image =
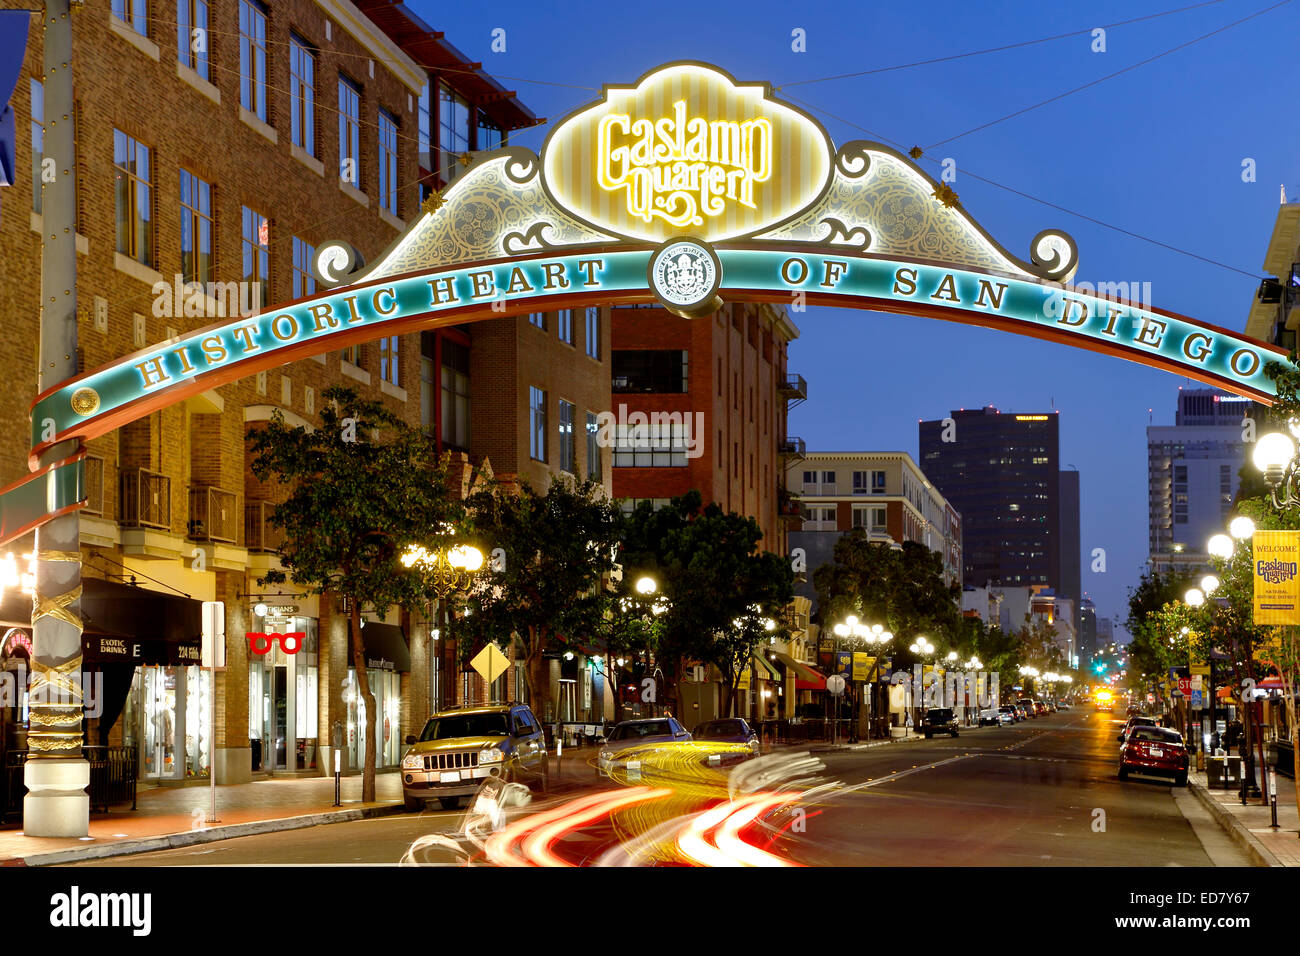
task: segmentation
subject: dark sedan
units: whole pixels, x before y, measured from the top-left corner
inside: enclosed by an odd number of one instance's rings
[[[697,725],[691,732],[694,743],[716,743],[741,744],[747,746],[752,755],[758,755],[761,751],[761,744],[758,736],[743,718],[727,718],[708,721]]]

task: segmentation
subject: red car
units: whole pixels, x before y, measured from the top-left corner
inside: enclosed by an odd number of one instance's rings
[[[1118,775],[1121,780],[1127,779],[1129,773],[1172,776],[1177,786],[1187,786],[1189,757],[1181,734],[1177,730],[1153,726],[1135,726],[1131,730],[1121,751]]]

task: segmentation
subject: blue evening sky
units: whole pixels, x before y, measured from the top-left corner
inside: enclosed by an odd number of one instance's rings
[[[1295,4],[1286,5],[1057,102],[927,151],[927,157],[956,159],[955,189],[967,211],[1010,251],[1027,259],[1030,239],[1045,227],[1063,227],[1080,245],[1078,280],[1150,282],[1151,304],[1232,329],[1243,329],[1284,184],[1292,200],[1300,196],[1300,125],[1297,121],[1292,37],[1298,22]],[[944,417],[950,409],[994,404],[1006,412],[1061,410],[1061,463],[1081,471],[1083,586],[1102,616],[1124,619],[1127,588],[1134,584],[1147,557],[1146,425],[1171,423],[1178,386],[1196,384],[1173,375],[1073,348],[937,320],[813,307],[795,318],[803,333],[790,349],[790,370],[808,377],[810,400],[791,414],[790,431],[816,450],[904,450],[917,457],[917,419]],[[1093,28],[1186,5],[1186,0],[1117,0],[1088,4],[1020,2],[840,3],[790,2],[438,4],[407,0],[424,19],[551,123],[513,141],[536,150],[555,121],[596,97],[602,82],[627,83],[662,62],[687,58],[714,62],[740,79],[785,83],[912,62]],[[1276,0],[1227,0],[1106,32],[1106,52],[1093,52],[1090,33],[1018,49],[868,76],[797,86],[776,95],[806,101],[837,143],[864,137],[923,147],[1112,73],[1271,6]],[[1121,234],[978,181],[967,170],[1066,208],[1246,271],[1244,275]],[[1105,548],[1106,572],[1090,571],[1094,548]],[[491,52],[493,29],[506,30],[506,52]],[[792,30],[805,30],[807,53],[792,52]],[[1256,182],[1242,182],[1242,162],[1254,159]]]

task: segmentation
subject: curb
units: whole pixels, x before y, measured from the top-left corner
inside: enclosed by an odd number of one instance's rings
[[[1235,816],[1221,805],[1209,792],[1207,788],[1194,781],[1189,780],[1188,788],[1201,803],[1232,840],[1241,846],[1258,867],[1279,867],[1283,866]]]
[[[403,804],[392,804],[271,819],[202,829],[48,852],[0,860],[0,866],[45,866],[130,855],[185,847],[239,837],[389,816],[406,812]]]

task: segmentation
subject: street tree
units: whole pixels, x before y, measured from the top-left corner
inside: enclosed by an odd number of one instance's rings
[[[457,624],[460,633],[505,647],[517,637],[523,653],[530,702],[539,716],[550,713],[550,685],[546,651],[571,647],[586,649],[603,630],[611,599],[602,579],[613,569],[621,516],[599,483],[557,475],[543,494],[524,482],[516,488],[495,481],[465,500],[473,519],[476,538],[488,552],[497,554],[497,565],[486,584],[469,591],[463,599],[469,616]]]
[[[722,713],[733,714],[738,685],[758,645],[769,638],[787,635],[787,608],[793,597],[793,573],[786,558],[760,549],[762,530],[752,518],[724,510],[715,503],[705,505],[699,492],[693,490],[656,510],[647,501],[639,504],[628,518],[619,557],[626,577],[636,578],[642,571],[656,577],[663,608],[658,625],[658,656],[668,664],[669,676],[676,681],[688,659],[713,664],[723,676]]]
[[[278,409],[265,427],[249,429],[253,474],[260,480],[271,480],[281,485],[286,497],[275,508],[269,522],[285,536],[279,551],[280,568],[267,571],[262,583],[291,583],[311,593],[336,597],[346,606],[356,688],[364,705],[365,749],[362,798],[366,803],[375,800],[375,725],[378,715],[361,638],[361,613],[368,608],[383,614],[393,605],[412,607],[419,601],[420,584],[399,559],[403,549],[429,532],[460,520],[462,510],[448,488],[446,459],[439,460],[435,443],[420,429],[412,427],[380,403],[363,399],[350,389],[336,386],[324,391],[319,427],[288,426]]]

